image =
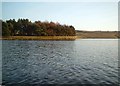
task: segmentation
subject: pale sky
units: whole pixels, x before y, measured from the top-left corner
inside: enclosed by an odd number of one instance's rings
[[[14,19],[23,18],[27,18],[33,22],[38,20],[43,21],[49,21],[58,22],[61,24],[73,25],[74,26],[76,30],[96,30],[110,31],[114,31],[118,30],[118,2],[2,2],[2,18],[3,20]]]

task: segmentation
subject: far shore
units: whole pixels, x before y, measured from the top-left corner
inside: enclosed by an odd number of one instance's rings
[[[69,40],[84,39],[119,39],[120,37],[120,32],[118,31],[119,32],[115,31],[76,31],[76,36],[4,36],[0,37],[0,40]]]
[[[105,39],[116,39],[120,38],[120,31],[82,31],[76,30],[76,35],[79,39],[79,37],[83,39],[90,39],[88,38],[93,39],[102,39],[100,38]]]
[[[7,36],[9,37],[2,36],[4,37],[0,37],[1,40],[73,40],[77,39],[77,36]]]

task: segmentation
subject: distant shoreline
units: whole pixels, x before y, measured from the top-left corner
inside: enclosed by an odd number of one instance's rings
[[[99,38],[103,38],[110,39],[111,38],[116,39],[120,38],[120,31],[84,31],[76,30],[76,35],[79,39],[79,37],[83,39],[87,39],[90,38],[94,39]]]
[[[77,29],[76,34],[76,36],[7,36],[9,37],[6,36],[0,37],[0,40],[69,40],[84,39],[119,39],[120,37],[120,32],[118,31],[78,31]]]
[[[4,37],[0,37],[1,40],[73,40],[77,39],[77,36],[12,36],[6,37],[2,36]]]

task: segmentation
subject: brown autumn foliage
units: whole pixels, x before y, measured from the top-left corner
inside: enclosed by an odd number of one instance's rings
[[[47,21],[43,22],[39,21],[31,22],[30,20],[26,19],[18,19],[17,21],[14,19],[9,19],[11,20],[2,21],[2,35],[5,36],[75,36],[75,28],[72,26],[64,25],[58,24],[60,23],[49,22]]]

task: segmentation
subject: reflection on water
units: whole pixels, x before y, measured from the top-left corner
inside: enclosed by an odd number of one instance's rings
[[[34,84],[118,84],[118,44],[117,40],[111,40],[113,39],[105,40],[99,39],[95,40],[91,39],[83,39],[85,40],[67,41],[27,41],[29,40],[24,41],[18,40],[4,40],[3,43],[3,83],[6,84],[14,84],[18,83],[18,84],[22,83],[27,84],[25,83]]]

